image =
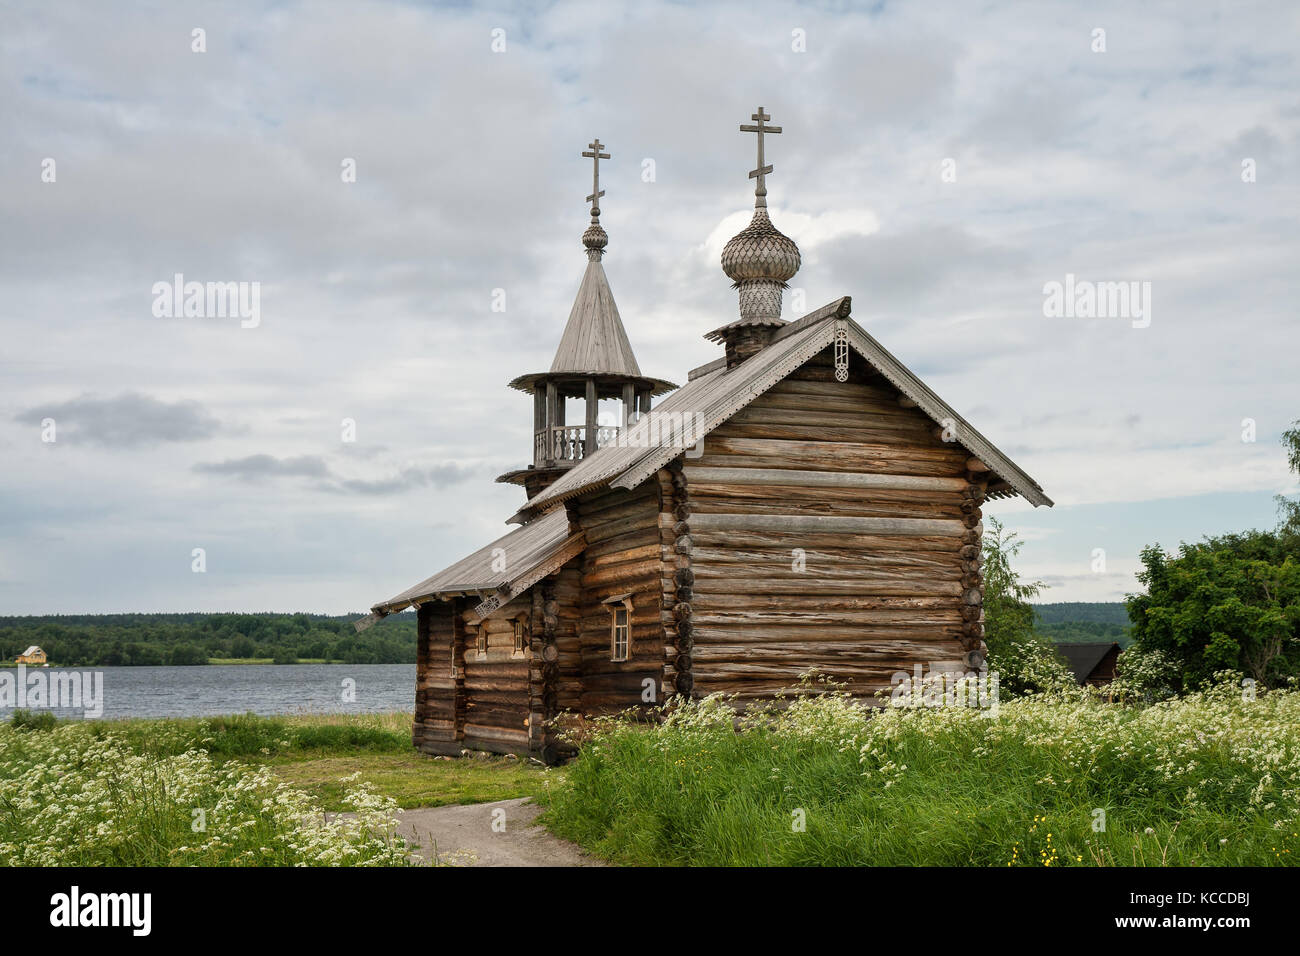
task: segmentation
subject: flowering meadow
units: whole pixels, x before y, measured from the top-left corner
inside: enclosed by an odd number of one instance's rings
[[[51,727],[18,723],[0,725],[0,865],[241,866],[403,865],[410,861],[407,844],[395,836],[394,803],[353,780],[347,782],[342,802],[350,813],[325,815],[303,792],[278,781],[271,769],[221,757],[212,724],[195,720],[186,725],[156,721],[147,741],[139,728],[119,732],[94,722],[66,722]]]
[[[548,821],[553,830],[617,862],[652,865],[894,865],[1021,866],[1295,865],[1300,851],[1300,691],[1244,692],[1239,683],[1225,682],[1201,693],[1144,706],[1114,704],[1085,689],[1021,697],[1001,704],[996,714],[960,707],[869,709],[833,691],[800,697],[783,710],[741,717],[718,697],[670,708],[658,726],[611,718],[596,729],[567,773],[568,786],[552,793]]]

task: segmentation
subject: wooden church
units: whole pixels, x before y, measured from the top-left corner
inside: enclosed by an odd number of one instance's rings
[[[371,620],[415,606],[419,618],[414,743],[428,754],[458,754],[467,749],[534,755],[551,762],[563,753],[557,717],[601,714],[719,692],[745,703],[790,691],[812,667],[865,698],[886,687],[898,671],[976,669],[982,664],[981,508],[986,500],[1019,495],[1036,505],[1052,505],[1040,487],[853,320],[847,295],[788,323],[781,318],[782,291],[800,267],[800,250],[768,219],[762,137],[781,131],[760,108],[743,130],[759,134],[753,221],[725,245],[721,265],[739,295],[739,316],[706,334],[724,354],[689,373],[682,387],[641,373],[600,261],[609,238],[600,223],[599,161],[608,157],[597,139],[583,155],[593,160],[592,222],[582,237],[589,261],[551,368],[514,379],[510,386],[533,396],[534,438],[531,464],[497,479],[524,487],[528,499],[510,521],[518,527],[448,568],[372,608]],[[600,426],[596,412],[601,398],[621,401],[620,424]],[[565,421],[568,399],[586,403],[583,421]]]

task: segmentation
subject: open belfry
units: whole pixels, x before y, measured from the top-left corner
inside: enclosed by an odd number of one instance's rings
[[[1019,495],[1035,505],[1052,505],[1040,487],[854,321],[846,295],[789,322],[782,317],[782,293],[801,266],[799,249],[768,217],[765,137],[782,131],[760,107],[740,130],[757,136],[753,219],[722,250],[722,270],[738,292],[739,314],[705,334],[724,354],[687,374],[682,386],[641,373],[601,262],[609,237],[600,222],[600,162],[611,157],[597,139],[581,155],[592,160],[591,222],[582,237],[588,261],[550,370],[518,376],[509,385],[533,396],[532,463],[497,479],[523,486],[527,500],[509,522],[519,526],[460,561],[372,608],[371,620],[415,606],[419,634],[414,742],[428,754],[458,754],[467,749],[534,755],[550,763],[566,754],[561,718],[659,706],[672,698],[724,694],[740,705],[799,692],[800,676],[813,669],[869,700],[899,672],[978,671],[984,661],[981,560],[982,506],[986,500]],[[621,401],[619,424],[598,424],[599,400]],[[568,399],[584,402],[581,422],[565,420]]]

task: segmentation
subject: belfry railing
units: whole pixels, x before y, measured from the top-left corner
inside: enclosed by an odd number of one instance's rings
[[[566,425],[553,427],[536,432],[534,456],[535,463],[562,461],[579,461],[583,458],[586,445],[586,427],[582,425],[570,426]],[[620,429],[614,426],[598,426],[596,430],[596,448],[602,448],[617,441]]]

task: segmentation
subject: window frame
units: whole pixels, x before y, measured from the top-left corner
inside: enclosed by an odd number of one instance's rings
[[[632,656],[632,638],[631,617],[633,609],[633,595],[629,593],[609,598],[603,602],[610,612],[610,644],[609,649],[611,662],[620,663],[629,661]],[[622,656],[619,655],[619,631],[623,630]],[[625,622],[619,625],[619,613],[625,614]]]
[[[524,614],[513,619],[514,631],[514,646],[512,652],[512,659],[522,659],[526,657],[528,652],[527,618]]]
[[[487,639],[487,631],[483,622],[480,622],[475,638],[475,652],[477,661],[485,661],[487,657],[488,640]]]

